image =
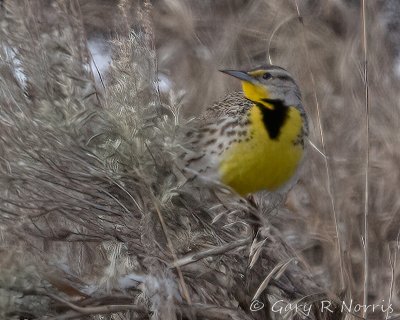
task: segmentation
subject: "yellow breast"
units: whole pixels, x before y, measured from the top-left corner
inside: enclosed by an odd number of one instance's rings
[[[303,154],[303,148],[302,144],[296,142],[302,131],[303,119],[298,109],[290,106],[286,120],[281,128],[279,136],[275,139],[270,138],[264,125],[262,112],[255,104],[249,111],[250,124],[248,130],[248,137],[250,138],[235,143],[223,154],[220,162],[219,171],[220,176],[223,183],[231,187],[242,196],[262,190],[266,190],[273,191],[283,186],[295,173]]]

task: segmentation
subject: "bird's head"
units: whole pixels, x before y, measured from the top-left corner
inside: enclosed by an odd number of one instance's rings
[[[284,105],[289,106],[299,106],[301,103],[301,95],[298,87],[289,72],[280,67],[271,65],[263,65],[247,71],[231,70],[219,70],[222,72],[237,78],[241,80],[244,96],[248,99],[258,104],[261,104],[270,109],[274,108],[273,104],[267,102],[270,100],[281,100]]]

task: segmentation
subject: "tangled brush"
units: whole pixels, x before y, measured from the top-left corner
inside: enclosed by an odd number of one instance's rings
[[[207,26],[195,26],[196,16],[210,9],[196,2],[162,1],[153,7],[150,2],[136,3],[122,1],[114,5],[100,1],[96,5],[104,11],[111,6],[115,9],[112,19],[119,33],[111,39],[112,62],[108,72],[96,82],[97,70],[91,66],[92,58],[88,48],[86,31],[93,25],[85,12],[93,9],[93,5],[61,0],[57,1],[5,1],[1,14],[0,48],[0,317],[7,319],[277,319],[285,318],[338,319],[353,316],[340,311],[341,299],[360,295],[362,287],[353,284],[359,280],[359,229],[347,230],[356,221],[360,221],[360,171],[356,170],[362,161],[356,155],[362,148],[362,127],[354,124],[348,144],[352,149],[352,160],[339,167],[334,161],[331,170],[335,173],[334,186],[352,174],[353,178],[347,198],[342,196],[346,189],[339,190],[334,200],[341,212],[355,210],[357,215],[346,217],[340,216],[336,231],[341,232],[342,252],[338,251],[327,198],[318,194],[324,169],[320,154],[311,153],[312,165],[305,169],[306,175],[286,200],[286,208],[271,195],[257,194],[257,207],[229,192],[197,179],[187,181],[176,162],[184,147],[183,132],[192,125],[190,117],[214,99],[226,87],[214,73],[197,72],[207,63],[204,45],[214,56],[213,63],[238,64],[265,59],[263,43],[251,46],[255,29],[266,30],[267,18],[244,36],[231,31],[232,21],[224,21],[219,44],[212,41]],[[319,38],[329,34],[337,41],[346,41],[352,37],[345,32],[352,24],[348,18],[340,30],[330,33],[327,26],[340,26],[332,13],[315,4],[326,26],[317,32],[315,20],[306,31],[305,41],[312,44],[309,55],[321,56],[325,60],[314,60],[324,75],[317,78],[317,94],[326,89],[331,95],[321,99],[331,102],[332,110],[322,109],[327,119],[336,115],[351,95],[356,106],[353,117],[363,113],[356,94],[328,78],[341,79],[349,61],[335,55],[336,51],[317,46]],[[296,14],[295,8],[284,4],[262,4],[258,1],[249,1],[244,4],[234,1],[229,7],[234,16],[239,14],[239,25],[259,18],[266,9],[284,16]],[[334,126],[327,120],[321,121],[329,132],[325,142],[335,151],[335,162],[348,152],[333,142],[345,139],[342,129],[353,125],[351,116]],[[391,207],[382,218],[398,226],[394,213],[398,201],[385,193],[377,177],[372,187],[380,197],[375,203]],[[298,57],[288,50],[278,57],[291,64],[303,87],[312,87],[310,79],[299,72]],[[380,137],[390,145],[386,131],[378,131],[379,121],[386,121],[388,110],[377,112],[372,128],[374,140]],[[176,81],[167,92],[160,92],[157,80],[159,73],[171,70],[169,76]],[[394,265],[385,272],[386,281],[376,293],[383,293],[399,272]],[[350,285],[345,289],[339,285],[339,256],[343,259],[344,276]],[[290,304],[310,307],[271,312],[271,306]],[[374,180],[384,166],[377,157],[372,157]],[[396,96],[387,85],[385,102],[376,102],[387,106]],[[358,91],[362,91],[362,82],[358,83],[356,75],[346,79]],[[385,146],[373,142],[371,149],[378,155],[386,152]],[[351,8],[339,2],[333,8],[350,15]],[[315,221],[307,226],[309,237],[299,232],[307,218]],[[190,35],[196,28],[204,41],[196,44]],[[331,301],[331,312],[322,312],[321,301]],[[309,90],[304,99],[313,106],[313,94]],[[276,42],[293,40],[289,31]],[[389,250],[393,249],[393,232],[388,232]],[[354,47],[348,47],[350,58],[359,53]],[[390,175],[388,183],[396,186],[396,175]],[[298,33],[295,44],[299,48],[304,45]],[[176,37],[157,39],[168,31]],[[238,41],[247,49],[237,53]],[[178,49],[186,53],[179,64]],[[332,59],[336,62],[335,67],[322,63]],[[316,120],[316,111],[309,109],[310,116]],[[387,162],[400,156],[397,150]],[[378,92],[383,87],[370,83]],[[210,63],[204,68],[210,70],[216,67]],[[371,248],[373,254],[380,250],[377,246]],[[380,266],[371,259],[371,267]],[[376,232],[377,244],[382,237]],[[187,73],[200,76],[187,78]]]

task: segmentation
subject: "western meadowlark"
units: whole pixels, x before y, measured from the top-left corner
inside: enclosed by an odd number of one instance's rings
[[[225,70],[221,71],[241,80],[243,92],[234,92],[212,106],[200,117],[196,127],[186,134],[192,151],[185,156],[185,168],[189,171],[219,181],[229,186],[242,196],[262,190],[275,191],[286,185],[295,174],[303,156],[305,138],[308,134],[308,126],[306,114],[302,104],[300,91],[292,77],[286,70],[280,67],[271,65],[263,65],[247,71]]]

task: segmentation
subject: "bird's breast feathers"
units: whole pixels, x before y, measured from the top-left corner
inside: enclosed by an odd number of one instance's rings
[[[303,155],[303,133],[304,118],[298,108],[292,107],[287,107],[287,112],[277,135],[273,137],[266,126],[265,116],[267,116],[259,106],[255,105],[248,112],[248,123],[246,133],[240,141],[237,137],[231,140],[230,147],[221,155],[219,165],[219,173],[221,181],[232,188],[241,195],[245,195],[251,193],[264,189],[271,191],[277,190],[285,184],[294,175]]]

